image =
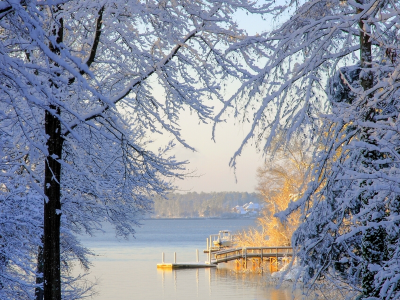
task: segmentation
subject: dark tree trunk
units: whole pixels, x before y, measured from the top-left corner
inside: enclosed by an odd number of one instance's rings
[[[48,109],[45,113],[45,132],[48,138],[46,145],[48,150],[48,155],[45,162],[45,169],[44,192],[46,197],[44,205],[44,214],[43,255],[43,274],[44,300],[61,300],[61,280],[60,257],[60,238],[61,204],[61,188],[60,184],[61,176],[61,165],[59,161],[62,157],[62,149],[64,140],[61,134],[60,107],[50,104]],[[62,43],[63,39],[63,20],[61,17],[54,26],[53,33],[56,38],[56,43]],[[52,52],[58,55],[60,54],[58,46],[50,43],[49,48]],[[61,7],[53,7],[53,12],[56,13]],[[51,81],[52,86],[57,89],[59,88],[55,83]]]
[[[38,284],[38,285],[43,283],[43,246],[39,246],[38,250],[37,265],[37,269],[36,284]],[[43,300],[44,294],[43,288],[41,287],[37,287],[35,290],[35,299],[38,300]],[[43,244],[43,235],[41,239],[42,241]]]
[[[45,163],[45,174],[44,191],[47,198],[44,204],[44,232],[43,255],[44,298],[47,300],[61,300],[61,286],[60,263],[60,228],[61,206],[61,192],[60,188],[61,170],[61,165],[57,160],[61,159],[63,140],[61,133],[61,124],[59,119],[46,110],[45,119],[45,131],[48,136],[47,147],[49,152]],[[51,110],[59,115],[61,110],[50,104]]]
[[[386,235],[383,226],[377,227],[369,227],[363,232],[361,249],[363,261],[362,272],[362,283],[363,299],[373,297],[379,298],[379,288],[376,288],[374,282],[376,271],[370,271],[369,266],[373,264],[381,265],[385,259],[386,245],[385,241]],[[364,91],[370,90],[373,86],[374,75],[370,69],[372,61],[372,44],[370,40],[370,33],[368,28],[364,23],[366,20],[361,19],[359,23],[360,31],[360,61],[362,70],[360,74],[360,83]],[[379,167],[373,162],[381,158],[381,154],[377,151],[363,150],[363,159],[362,165],[367,170],[372,170]],[[368,94],[364,102],[364,107],[360,107],[363,111],[363,121],[367,121],[374,122],[376,111],[373,107],[368,109],[368,103],[374,95]],[[385,209],[384,204],[376,206],[375,210],[370,212],[369,216],[364,225],[371,221],[375,223],[383,221]],[[361,196],[361,205],[368,207],[375,194],[374,192],[364,192]],[[365,128],[361,134],[361,140],[374,145],[375,141],[370,138],[369,128]],[[361,182],[361,187],[365,187],[371,184],[368,180]],[[373,219],[372,221],[371,216],[374,212],[381,216]]]

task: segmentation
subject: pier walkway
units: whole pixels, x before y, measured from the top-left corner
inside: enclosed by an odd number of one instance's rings
[[[226,263],[230,261],[235,261],[237,266],[241,265],[246,269],[248,260],[250,260],[254,263],[258,264],[260,267],[264,259],[269,260],[271,272],[278,270],[278,261],[282,261],[293,256],[293,251],[292,247],[246,247],[242,248],[227,248],[217,251],[213,251],[209,248],[207,252],[208,254],[208,261],[201,263],[199,261],[199,253],[196,249],[196,262],[184,263],[177,263],[176,258],[176,252],[174,252],[174,263],[164,263],[164,253],[162,253],[162,264],[157,264],[157,268],[181,269],[188,268],[206,268],[215,267],[220,263]]]
[[[215,264],[223,263],[235,260],[244,260],[257,258],[263,261],[264,258],[276,261],[280,258],[285,258],[292,257],[293,253],[292,247],[246,247],[244,248],[230,248],[218,251],[212,253],[214,257],[212,259],[210,256],[210,263]]]

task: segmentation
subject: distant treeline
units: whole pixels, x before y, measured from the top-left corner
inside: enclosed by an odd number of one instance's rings
[[[259,197],[257,193],[237,192],[221,192],[205,193],[190,192],[185,194],[181,194],[175,193],[168,195],[168,200],[160,198],[154,198],[154,213],[152,217],[167,218],[187,217],[191,218],[200,217],[233,217],[237,215],[232,212],[232,208],[237,205],[241,206],[249,202],[260,203]]]

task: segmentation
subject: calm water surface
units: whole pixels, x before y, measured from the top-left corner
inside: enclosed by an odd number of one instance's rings
[[[212,300],[239,299],[252,299],[287,300],[291,299],[292,294],[289,289],[278,290],[264,285],[267,274],[238,274],[222,263],[218,268],[202,269],[168,270],[157,270],[156,264],[161,262],[161,253],[165,252],[165,262],[173,262],[173,253],[177,251],[177,262],[186,262],[195,261],[197,248],[200,253],[200,261],[206,261],[206,255],[202,253],[206,246],[206,238],[211,234],[218,233],[219,230],[230,230],[234,232],[254,225],[254,220],[244,219],[161,219],[159,220],[145,220],[142,227],[137,229],[136,239],[124,240],[117,240],[110,226],[104,228],[107,232],[94,237],[81,237],[82,242],[96,253],[91,270],[90,280],[98,280],[97,295],[93,298],[99,300],[117,299],[121,300],[142,299],[163,299],[167,300],[208,299]]]

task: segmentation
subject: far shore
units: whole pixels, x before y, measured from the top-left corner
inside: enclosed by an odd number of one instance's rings
[[[258,218],[256,217],[148,217],[143,219],[148,220],[200,220],[219,219],[230,219],[234,220],[239,219],[247,219],[254,220]]]

